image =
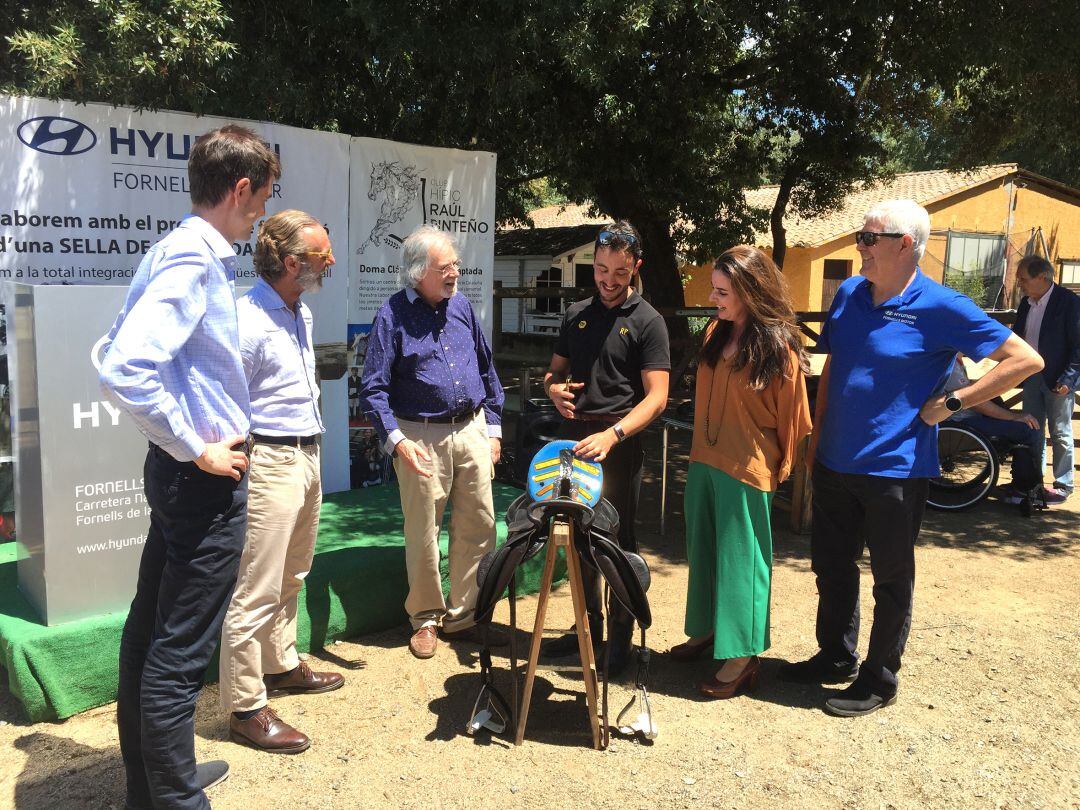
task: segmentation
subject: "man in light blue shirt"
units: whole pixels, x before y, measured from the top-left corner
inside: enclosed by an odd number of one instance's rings
[[[152,513],[134,597],[121,640],[117,719],[127,781],[127,807],[209,808],[203,789],[225,778],[229,767],[221,761],[196,766],[194,755],[194,705],[216,644],[239,564],[246,523],[249,396],[239,352],[234,295],[236,253],[230,242],[248,240],[282,171],[277,155],[251,130],[230,124],[201,137],[192,148],[188,168],[193,213],[146,254],[134,278],[124,305],[107,337],[100,375],[104,393],[130,416],[151,443],[144,467],[144,491]]]
[[[311,745],[308,737],[280,719],[267,703],[268,697],[283,694],[317,694],[341,688],[344,678],[337,672],[315,672],[297,656],[296,644],[297,595],[312,563],[322,499],[319,437],[325,431],[319,410],[311,312],[300,299],[303,293],[320,289],[324,272],[335,263],[327,230],[316,219],[301,211],[287,210],[271,216],[261,226],[254,256],[257,284],[236,302],[241,354],[251,401],[252,444],[249,474],[248,529],[238,580],[223,626],[220,667],[220,695],[223,708],[230,713],[230,735],[235,741],[272,753],[300,753]]]

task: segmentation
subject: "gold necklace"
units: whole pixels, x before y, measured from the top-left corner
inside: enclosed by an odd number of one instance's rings
[[[711,447],[716,446],[719,436],[719,428],[715,435],[710,438],[711,426],[711,421],[710,417],[711,409],[711,404],[715,387],[715,379],[717,371],[722,363],[727,363],[721,351],[721,355],[713,371],[713,379],[710,384],[709,393],[704,423],[705,441]],[[728,367],[720,413],[719,424],[722,426],[725,414],[731,377],[732,375],[732,369]]]

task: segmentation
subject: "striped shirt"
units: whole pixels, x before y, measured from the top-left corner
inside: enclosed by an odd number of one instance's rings
[[[230,243],[204,219],[190,214],[180,225],[149,250],[134,276],[124,306],[105,339],[100,379],[104,393],[132,418],[139,430],[153,443],[179,461],[192,461],[203,454],[206,444],[249,432],[249,392],[239,352],[234,286],[237,257]]]

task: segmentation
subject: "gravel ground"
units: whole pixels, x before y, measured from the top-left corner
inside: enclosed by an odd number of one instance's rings
[[[311,659],[312,664],[346,673],[346,687],[326,695],[273,701],[282,717],[313,736],[312,749],[299,756],[272,756],[230,743],[214,685],[206,688],[198,704],[196,748],[200,758],[225,758],[232,764],[231,778],[209,794],[217,808],[306,806],[463,808],[470,807],[748,807],[1080,807],[1080,680],[1076,675],[1080,636],[1080,529],[1075,502],[1025,520],[1014,508],[988,501],[969,514],[928,514],[917,555],[918,577],[914,621],[895,705],[863,719],[837,719],[821,712],[828,689],[783,684],[774,679],[777,664],[813,653],[814,580],[809,568],[808,538],[786,531],[787,513],[777,512],[772,647],[763,657],[763,676],[756,693],[725,702],[699,700],[694,684],[715,669],[709,661],[681,666],[657,655],[650,680],[661,736],[652,744],[617,739],[604,753],[591,750],[581,680],[560,672],[539,674],[524,746],[462,733],[478,684],[476,647],[441,645],[436,658],[420,662],[408,656],[406,628],[337,644]],[[9,694],[0,695],[0,745],[11,746],[0,767],[0,805],[31,808],[122,807],[123,779],[112,705],[57,723],[26,724]],[[665,535],[658,535],[656,478],[647,475],[639,536],[654,572],[652,597],[655,624],[648,636],[650,647],[661,651],[680,641],[686,576],[678,480]],[[568,589],[559,590],[549,612],[549,626],[569,626],[571,609]],[[612,686],[613,714],[630,697],[628,682]],[[519,625],[531,627],[535,597],[520,600]],[[863,579],[863,605],[872,605],[868,569]],[[506,623],[505,602],[495,620]]]

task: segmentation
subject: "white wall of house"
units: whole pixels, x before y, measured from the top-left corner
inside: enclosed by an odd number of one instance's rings
[[[535,286],[535,280],[538,275],[552,266],[552,259],[548,256],[496,256],[494,264],[494,280],[504,287],[518,287]],[[502,331],[519,333],[524,331],[524,316],[526,305],[532,303],[525,299],[507,299],[503,301]]]
[[[539,276],[553,266],[561,269],[561,287],[575,287],[575,269],[577,265],[592,264],[594,243],[590,242],[555,256],[496,256],[494,266],[494,280],[504,287],[535,287]],[[505,299],[503,303],[502,331],[520,333],[538,333],[551,332],[553,323],[557,326],[560,317],[556,314],[539,314],[535,313],[536,299]],[[592,284],[590,275],[587,286]]]

